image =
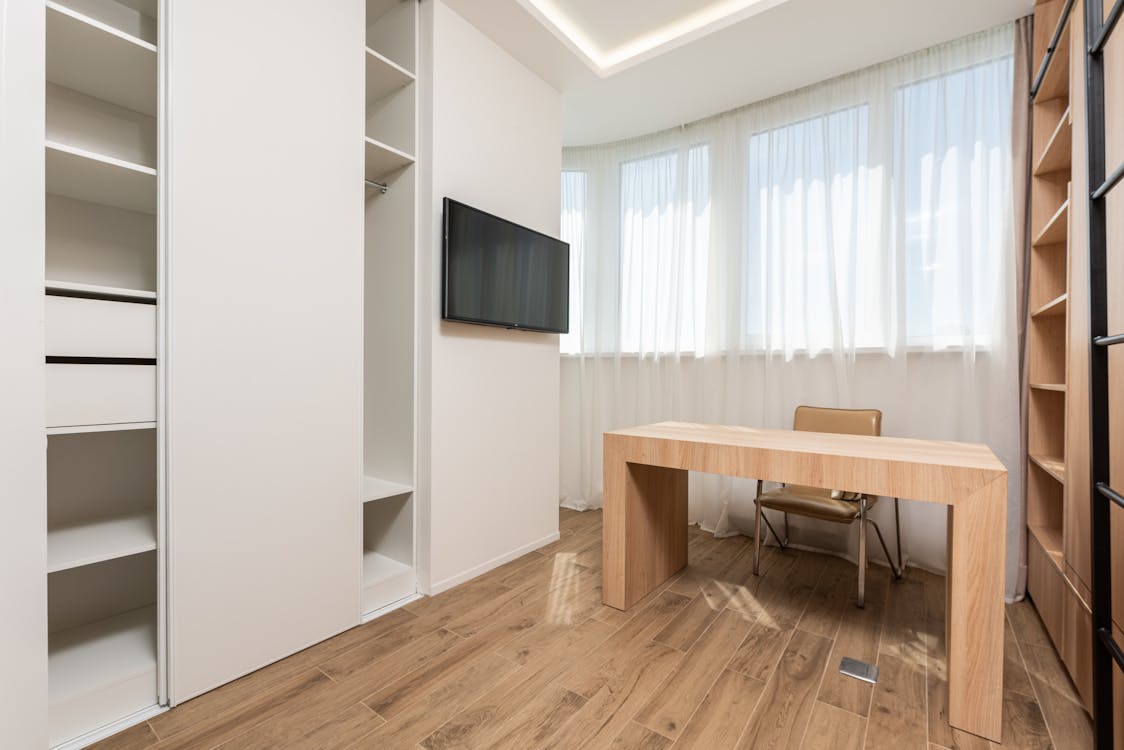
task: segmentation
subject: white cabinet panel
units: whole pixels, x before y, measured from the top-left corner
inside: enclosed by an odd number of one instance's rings
[[[45,301],[46,329],[46,352],[48,356],[156,358],[156,305],[58,296],[46,296]]]
[[[46,364],[46,427],[53,428],[151,422],[156,419],[156,385],[155,366],[142,365],[64,364]]]
[[[168,287],[168,465],[172,698],[179,702],[315,643],[359,622],[362,369],[364,30],[364,0],[277,4],[260,0],[235,3],[195,0],[169,3],[168,98],[175,103],[168,143],[170,277]]]
[[[0,526],[0,643],[4,644],[3,664],[0,668],[0,745],[9,748],[44,748],[48,745],[47,713],[44,699],[47,692],[47,654],[46,577],[39,562],[45,560],[46,472],[45,441],[43,434],[44,412],[42,293],[44,258],[44,76],[45,13],[42,2],[0,0],[0,133],[0,280],[0,356],[3,386],[0,390],[0,472],[2,478],[4,518]]]

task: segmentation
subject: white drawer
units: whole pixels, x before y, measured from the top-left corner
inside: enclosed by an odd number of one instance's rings
[[[47,428],[144,422],[151,422],[156,420],[156,367],[148,365],[57,364],[46,364],[46,424]]]
[[[156,305],[49,295],[45,297],[45,319],[46,355],[53,356],[156,358]]]

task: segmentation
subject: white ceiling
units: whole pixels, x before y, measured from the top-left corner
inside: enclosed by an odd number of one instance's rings
[[[657,131],[706,117],[1031,14],[1034,0],[444,0],[448,5],[563,94],[563,145],[601,143]]]

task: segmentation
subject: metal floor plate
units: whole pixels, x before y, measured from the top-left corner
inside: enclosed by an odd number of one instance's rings
[[[848,657],[843,657],[839,667],[839,672],[844,675],[852,677],[872,684],[876,684],[878,680],[879,670],[878,666]]]

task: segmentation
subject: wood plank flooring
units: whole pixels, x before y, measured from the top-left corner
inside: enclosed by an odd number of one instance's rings
[[[690,531],[689,568],[624,614],[600,604],[601,513],[561,511],[561,540],[441,595],[421,600],[206,694],[93,746],[99,750],[395,749],[530,748],[639,750],[765,748],[929,750],[986,747],[992,743],[948,727],[943,627],[945,579],[911,569],[901,582],[892,582],[882,566],[869,569],[866,609],[854,607],[855,568],[843,560],[814,553],[766,548],[760,577],[752,575],[752,546],[745,537],[718,540],[696,528]],[[1092,728],[1031,604],[1022,602],[1006,608],[1004,748],[1089,748]],[[881,678],[875,687],[837,673],[843,654],[880,664]]]

